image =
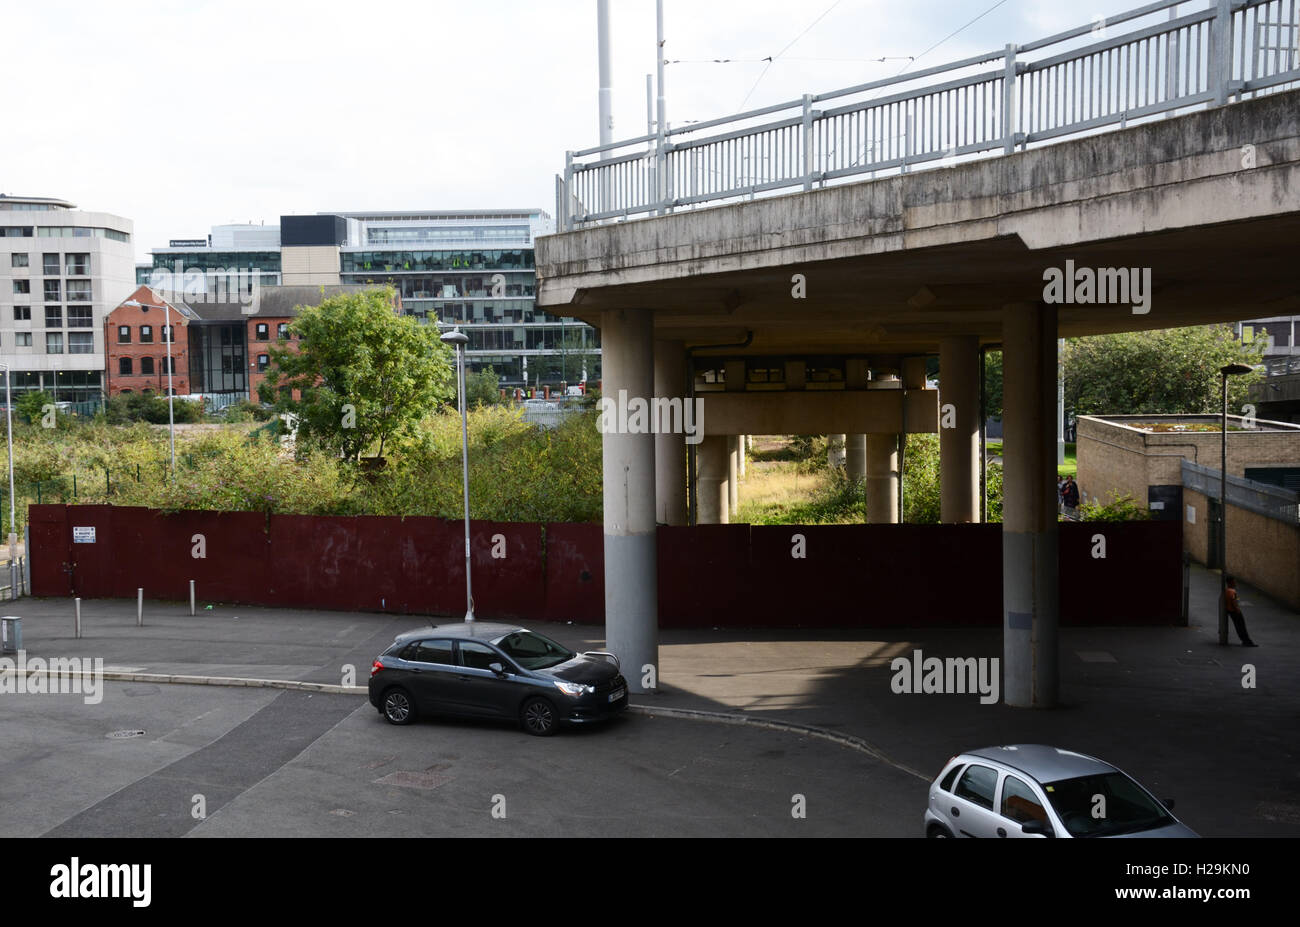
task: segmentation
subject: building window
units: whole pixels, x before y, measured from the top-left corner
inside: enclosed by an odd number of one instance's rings
[[[61,273],[60,266],[60,255],[47,253],[43,255],[43,271],[45,276],[57,276]]]
[[[17,295],[30,294],[30,280],[13,280],[13,293]]]
[[[162,334],[162,343],[174,343],[174,335],[173,326],[164,325],[161,330]]]
[[[74,280],[67,282],[67,300],[71,301],[88,302],[92,301],[92,283],[88,280]]]
[[[153,344],[153,334],[151,325],[140,325],[140,344]]]
[[[13,253],[11,256],[11,267],[16,268],[29,266],[29,255],[26,253]]]
[[[152,356],[140,357],[140,372],[142,376],[147,375],[153,375],[155,372],[154,358]]]
[[[118,331],[117,342],[120,344],[127,344],[131,343],[131,330],[130,326],[123,325],[118,327]]]
[[[286,340],[289,338],[288,323],[278,323],[277,336],[280,340]]]
[[[258,354],[257,369],[259,373],[263,373],[269,365],[269,354]]]
[[[59,328],[63,326],[62,309],[60,306],[45,306],[45,326],[48,328]]]
[[[133,365],[131,357],[123,357],[119,359],[119,376],[133,376]]]
[[[63,354],[63,336],[61,332],[48,332],[46,335],[46,354]]]
[[[67,324],[69,328],[93,328],[92,308],[89,306],[69,306],[67,312]]]
[[[59,280],[44,280],[44,299],[48,302],[56,302],[61,301],[61,286]]]
[[[175,358],[162,357],[164,358],[160,358],[161,372],[173,374],[175,373]]]
[[[70,253],[65,256],[66,276],[90,276],[90,257],[88,253]]]
[[[256,340],[261,341],[265,341],[269,340],[269,327],[267,323],[258,323],[256,326]]]
[[[70,332],[68,336],[68,354],[90,354],[94,353],[94,337],[93,332]]]
[[[28,347],[32,346],[32,334],[29,332],[18,332],[16,335],[16,347]]]
[[[20,306],[16,305],[13,309],[14,317],[15,320],[25,320],[30,321],[31,317],[31,306]]]

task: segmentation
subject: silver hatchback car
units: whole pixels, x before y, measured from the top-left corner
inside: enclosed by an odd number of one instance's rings
[[[1023,744],[982,748],[952,757],[929,788],[928,806],[924,816],[926,837],[1198,837],[1170,813],[1172,801],[1159,801],[1127,774],[1111,765],[1090,756],[1045,745]]]

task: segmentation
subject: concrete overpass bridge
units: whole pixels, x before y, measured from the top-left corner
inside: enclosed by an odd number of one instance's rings
[[[604,434],[605,589],[608,644],[633,668],[657,664],[655,523],[684,524],[692,489],[699,523],[726,520],[731,436],[750,433],[847,433],[852,468],[868,479],[869,520],[896,521],[899,433],[940,432],[943,522],[979,521],[980,351],[995,343],[1003,348],[1005,445],[1003,521],[1004,694],[1008,705],[1051,706],[1057,699],[1056,338],[1300,313],[1296,261],[1300,240],[1300,105],[1297,0],[1216,3],[1181,17],[1176,3],[1152,3],[1111,23],[1168,17],[1101,42],[1085,28],[1002,51],[990,72],[979,57],[908,76],[913,83],[950,70],[944,81],[817,112],[805,96],[799,122],[752,123],[777,107],[731,118],[742,127],[676,144],[668,132],[619,144],[651,146],[648,153],[616,155],[618,145],[571,154],[560,188],[562,233],[537,240],[538,306],[601,327],[604,396],[700,399],[703,437],[698,446],[636,423]],[[940,390],[926,389],[923,361],[939,355]],[[747,175],[728,167],[745,150],[763,166]],[[794,168],[782,160],[780,139],[794,132]],[[880,82],[822,97],[897,89]],[[845,167],[846,149],[871,153]],[[925,171],[917,165],[968,159]],[[1025,60],[1045,47],[1054,55]]]

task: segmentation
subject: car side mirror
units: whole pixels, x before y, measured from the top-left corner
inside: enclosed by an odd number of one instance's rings
[[[496,662],[489,664],[488,669],[498,676],[503,676],[507,674],[504,667],[500,662]]]
[[[1022,824],[1022,832],[1026,835],[1041,835],[1047,837],[1055,837],[1054,832],[1047,822],[1039,820],[1032,820]]]

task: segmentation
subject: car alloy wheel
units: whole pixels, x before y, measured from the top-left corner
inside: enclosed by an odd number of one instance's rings
[[[527,732],[536,736],[551,736],[557,731],[558,721],[555,709],[551,702],[543,698],[531,698],[523,705],[521,713],[523,725]]]
[[[409,695],[404,689],[396,688],[385,693],[383,704],[383,713],[386,720],[395,725],[405,725],[410,723],[414,716],[414,709]]]

